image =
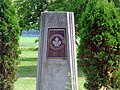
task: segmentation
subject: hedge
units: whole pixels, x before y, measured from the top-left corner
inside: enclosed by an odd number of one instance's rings
[[[19,43],[18,45],[19,35],[19,31],[20,33],[19,28],[18,21],[14,6],[12,4],[12,0],[0,0],[0,90],[13,90],[14,83],[17,79],[16,73],[17,71],[18,60],[16,59],[18,59],[18,55],[19,51],[18,49]]]
[[[80,64],[82,68],[84,73],[85,73],[86,81],[84,85],[88,90],[98,90],[103,87],[107,89],[113,88],[115,89],[120,88],[120,46],[120,19],[117,12],[116,11],[114,4],[112,1],[104,0],[90,0],[85,11],[82,15],[81,22],[80,22],[82,30],[80,30],[80,41],[79,52],[78,56],[80,59]]]

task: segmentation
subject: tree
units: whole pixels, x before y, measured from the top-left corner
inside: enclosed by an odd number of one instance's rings
[[[18,60],[17,62],[18,56],[18,48],[19,32],[19,26],[17,17],[14,6],[13,5],[11,0],[0,0],[0,90],[13,90],[13,85],[14,83],[17,79],[16,75],[17,69],[17,68]]]
[[[48,10],[53,11],[69,11],[74,12],[75,22],[75,27],[76,37],[78,37],[80,32],[81,31],[79,31],[81,26],[80,25],[80,19],[83,12],[85,11],[87,3],[90,1],[88,0],[56,0],[52,1],[49,3]]]
[[[40,24],[40,15],[42,11],[46,10],[47,6],[47,3],[49,3],[45,0],[16,0],[15,3],[15,5],[17,9],[17,13],[20,19],[19,24],[21,28],[21,30],[27,30],[31,28],[39,30]]]
[[[17,9],[17,12],[20,18],[20,21],[19,21],[21,29],[27,29],[31,28],[36,29],[38,30],[40,26],[39,21],[40,23],[40,16],[41,12],[46,11],[44,10],[57,11],[71,11],[75,13],[75,23],[76,31],[76,35],[79,34],[80,24],[79,25],[80,19],[80,18],[82,14],[85,10],[87,3],[91,0],[15,0],[15,4]],[[118,9],[120,4],[119,0],[113,0],[116,5],[116,6]],[[112,0],[107,0],[110,1]]]
[[[102,87],[109,88],[120,88],[120,77],[119,79],[120,74],[118,73],[120,69],[120,19],[112,1],[110,2],[107,1],[109,0],[91,0],[88,4],[86,9],[81,18],[81,23],[80,38],[81,36],[80,43],[79,52],[78,56],[80,56],[80,63],[86,78],[86,83],[84,84],[87,89],[92,90],[98,90]]]
[[[71,11],[75,12],[75,17],[76,27],[79,27],[79,24],[76,22],[80,22],[78,21],[80,16],[81,16],[81,14],[85,9],[86,5],[89,0],[49,0],[51,1],[47,0],[16,0],[15,3],[17,9],[18,7],[17,12],[20,18],[20,25],[22,29],[28,29],[30,28],[39,29],[40,16],[41,12],[46,11],[44,10],[52,11],[50,10],[55,11],[62,11],[60,10],[64,11],[62,10],[67,11]],[[78,31],[80,30],[75,30]]]

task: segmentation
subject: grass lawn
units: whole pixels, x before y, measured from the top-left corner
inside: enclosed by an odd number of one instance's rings
[[[19,69],[18,73],[19,79],[16,81],[14,90],[36,90],[36,79],[37,63],[38,51],[35,49],[38,47],[38,43],[34,43],[35,39],[38,39],[35,37],[21,37],[20,40],[20,50],[21,48],[20,61]],[[83,88],[84,80],[85,82],[84,77],[84,76],[82,72],[81,71],[80,69],[79,72],[78,82],[79,86],[79,90],[86,90]]]

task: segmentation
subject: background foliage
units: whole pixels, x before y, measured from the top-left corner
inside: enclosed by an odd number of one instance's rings
[[[113,88],[115,89],[120,88],[120,73],[117,72],[120,70],[120,20],[113,3],[106,0],[93,0],[89,2],[85,11],[82,15],[81,20],[81,29],[82,27],[80,34],[80,45],[78,57],[79,55],[81,59],[80,61],[81,67],[82,67],[86,77],[86,83],[84,84],[87,89],[92,90],[99,90],[102,86],[108,88]]]
[[[14,2],[17,9],[17,13],[20,19],[19,24],[21,28],[21,30],[27,30],[31,28],[39,30],[40,24],[40,13],[44,11],[44,9],[45,11],[47,7],[47,3],[46,0],[15,0],[15,2]]]
[[[0,90],[12,90],[13,88],[13,84],[16,80],[17,79],[16,74],[17,70],[17,66],[18,60],[17,62],[18,56],[18,46],[19,34],[19,30],[18,19],[16,18],[16,14],[15,9],[13,5],[11,0],[0,0]]]
[[[15,5],[17,9],[17,12],[20,18],[20,21],[19,21],[21,29],[26,29],[24,30],[31,28],[40,30],[39,29],[40,23],[39,25],[40,20],[40,16],[41,12],[46,11],[44,10],[53,11],[70,11],[74,12],[75,16],[75,20],[76,34],[77,35],[79,34],[80,24],[79,24],[82,13],[84,12],[87,4],[90,0],[15,0]],[[120,0],[113,0],[114,2],[116,6],[117,11],[120,13]],[[112,0],[108,0],[108,1],[112,1]]]
[[[79,34],[79,32],[78,32],[80,28],[79,23],[82,12],[84,12],[85,8],[86,8],[86,4],[87,4],[89,0],[33,0],[35,1],[31,0],[16,0],[15,4],[18,9],[17,11],[20,18],[20,22],[19,22],[22,29],[26,29],[30,28],[39,29],[40,23],[39,25],[40,20],[40,16],[41,12],[46,11],[44,10],[49,11],[71,11],[75,13],[75,20],[76,34]]]

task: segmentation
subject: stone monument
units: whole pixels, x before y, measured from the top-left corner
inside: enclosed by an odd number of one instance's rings
[[[41,15],[41,26],[40,24],[41,30],[39,44],[39,49],[37,73],[37,85],[36,90],[77,90],[78,85],[77,82],[77,72],[76,53],[75,37],[74,24],[74,16],[73,12],[43,12]]]

